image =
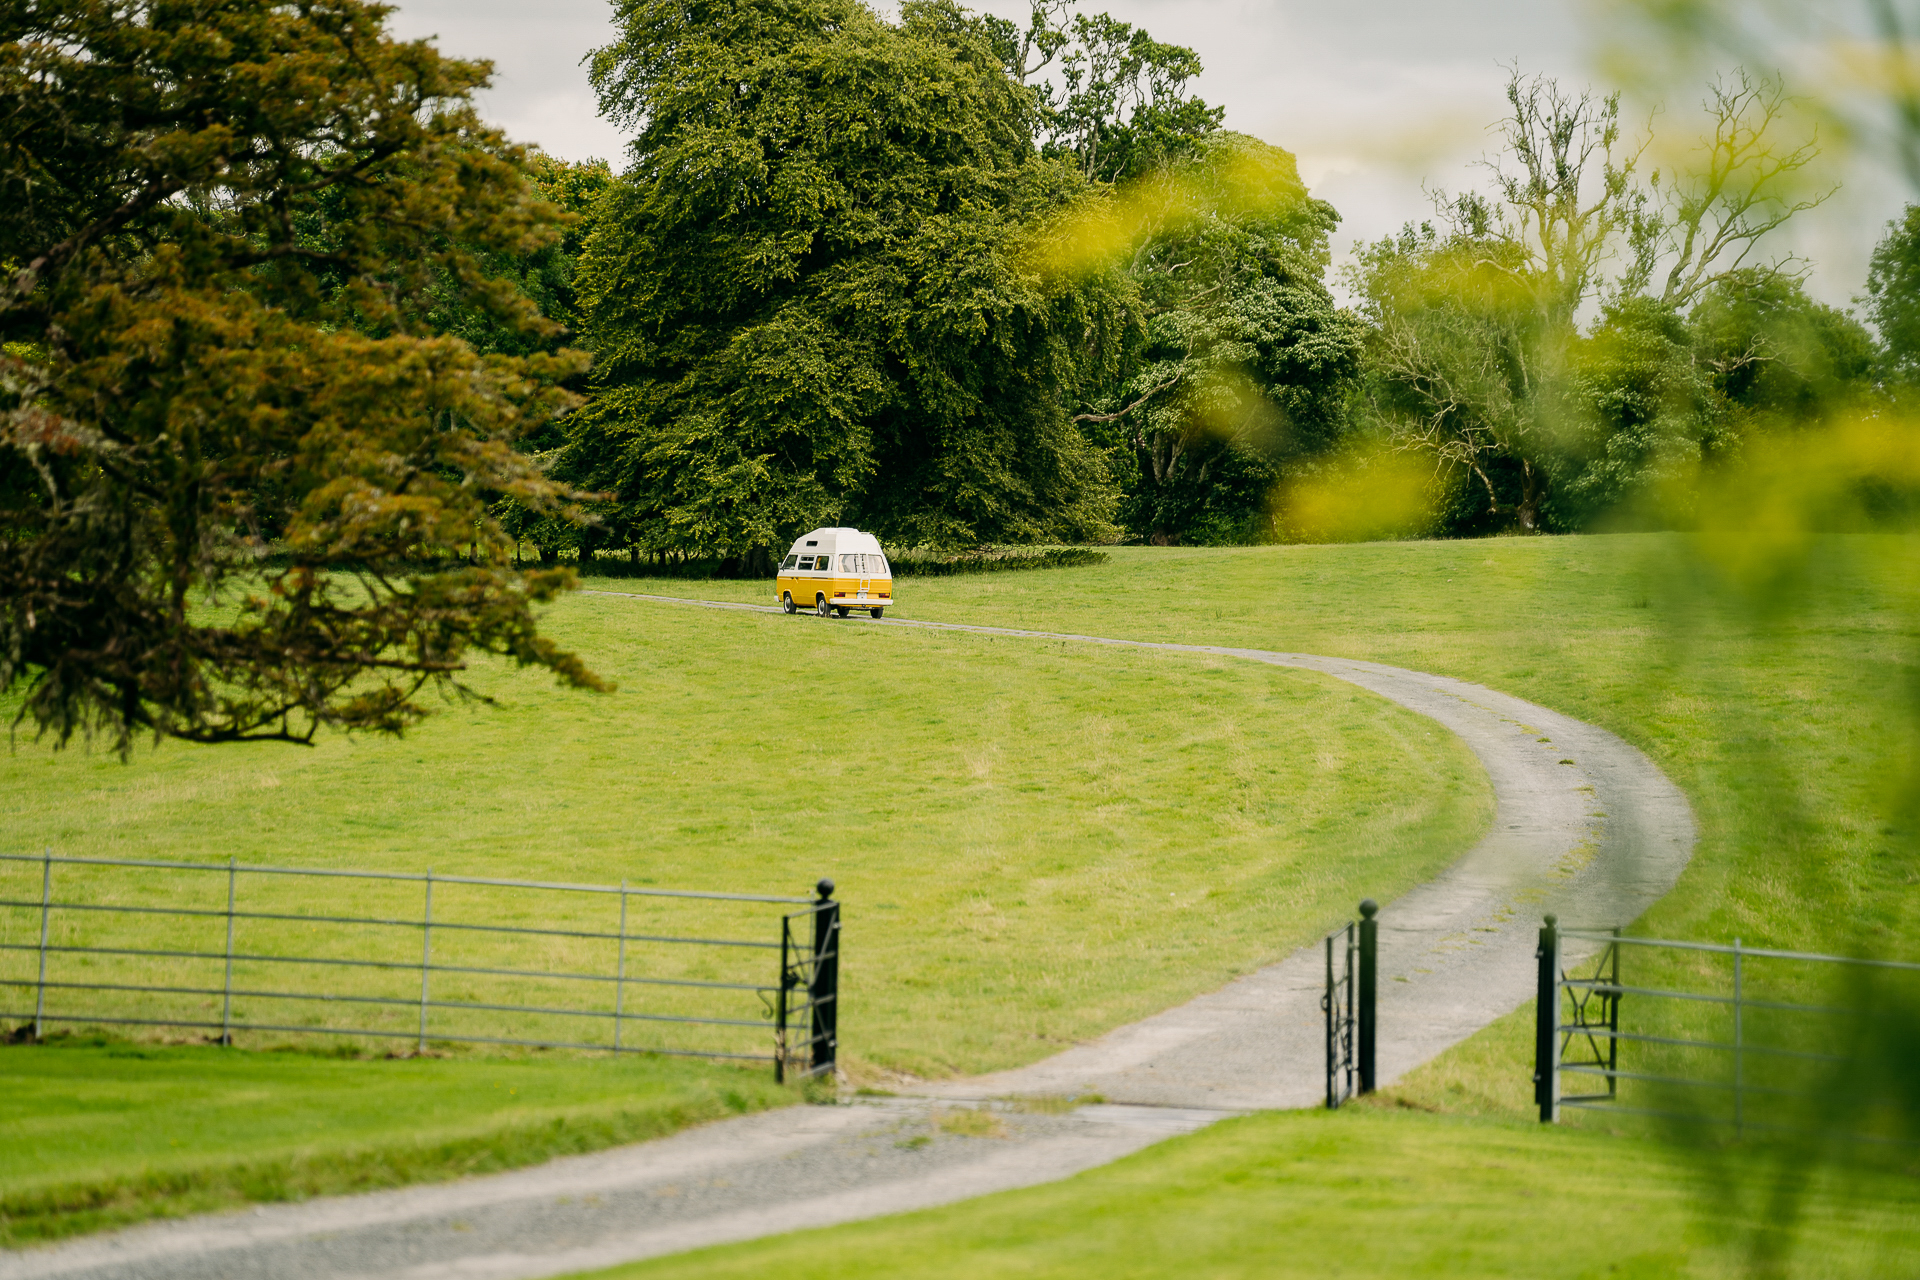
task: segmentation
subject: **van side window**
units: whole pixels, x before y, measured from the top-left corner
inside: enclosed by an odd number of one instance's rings
[[[798,557],[790,555],[783,563],[781,567],[784,569],[795,567]]]

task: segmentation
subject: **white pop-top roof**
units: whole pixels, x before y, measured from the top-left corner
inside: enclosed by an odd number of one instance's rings
[[[841,554],[845,553],[882,555],[883,551],[877,539],[872,535],[852,528],[837,527],[817,529],[803,535],[791,546],[789,555],[814,554]]]

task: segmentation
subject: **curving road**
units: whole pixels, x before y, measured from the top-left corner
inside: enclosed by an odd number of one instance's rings
[[[654,1142],[463,1182],[155,1224],[42,1250],[0,1254],[0,1280],[265,1277],[533,1280],[714,1244],[915,1209],[1064,1177],[1241,1110],[1313,1105],[1323,1094],[1322,952],[1317,945],[1204,996],[1023,1069],[923,1087],[921,1095],[832,1108],[795,1108],[723,1122]],[[1387,1083],[1521,1005],[1532,994],[1534,933],[1545,910],[1575,925],[1626,925],[1671,887],[1691,856],[1696,831],[1685,797],[1638,750],[1604,730],[1469,682],[1361,661],[1253,649],[1137,641],[893,618],[861,623],[1215,655],[1320,671],[1431,717],[1466,742],[1488,772],[1497,805],[1492,831],[1442,875],[1381,908],[1379,1081]],[[952,1108],[985,1105],[996,1110],[996,1136],[958,1136],[940,1120]],[[1092,1093],[1108,1101],[1061,1115],[1026,1109],[1008,1098]],[[681,606],[771,612],[769,607],[612,592],[586,592]]]

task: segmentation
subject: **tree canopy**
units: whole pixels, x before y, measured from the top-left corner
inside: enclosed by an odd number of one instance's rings
[[[1687,167],[1641,176],[1646,140],[1626,137],[1617,98],[1567,93],[1550,80],[1514,74],[1500,155],[1489,161],[1493,195],[1437,193],[1435,219],[1363,248],[1348,275],[1369,326],[1364,417],[1389,448],[1431,457],[1451,504],[1442,524],[1452,532],[1576,529],[1676,489],[1697,468],[1737,453],[1744,434],[1818,416],[1869,387],[1874,363],[1873,340],[1857,322],[1806,297],[1797,260],[1765,257],[1770,233],[1832,193],[1807,189],[1800,177],[1816,154],[1811,140],[1782,139],[1786,104],[1779,83],[1740,74],[1710,84],[1704,105],[1707,131]]]
[[[1112,506],[1101,455],[1067,419],[1080,389],[1115,366],[1132,319],[1113,273],[1069,280],[1043,275],[1024,253],[1026,229],[1045,214],[1086,196],[1082,177],[1036,152],[1036,99],[1006,73],[987,26],[951,3],[909,3],[892,25],[853,0],[626,0],[619,9],[619,39],[595,55],[592,74],[607,115],[636,129],[629,168],[605,195],[580,268],[585,332],[597,358],[594,401],[577,416],[561,466],[575,482],[613,494],[603,517],[643,546],[698,546],[730,556],[766,551],[816,522],[855,521],[899,540],[942,543],[1094,537],[1107,532]]]
[[[590,687],[596,678],[538,634],[531,608],[567,586],[567,575],[431,562],[454,545],[499,540],[488,505],[502,496],[550,510],[567,498],[514,443],[571,403],[560,383],[583,367],[515,282],[488,271],[487,255],[529,256],[557,238],[565,216],[528,183],[526,154],[479,121],[470,101],[489,69],[386,34],[384,8],[361,0],[229,0],[216,6],[153,0],[33,0],[0,11],[0,326],[0,688],[25,688],[22,716],[59,738],[99,728],[122,750],[143,730],[212,743],[259,737],[309,741],[320,725],[398,731],[423,713],[426,687],[454,684],[469,649],[498,653]],[[532,341],[521,353],[486,355],[435,328],[450,307]]]
[[[1330,234],[1339,220],[1331,206],[1308,195],[1291,154],[1245,135],[1218,131],[1123,190],[1134,217],[1125,270],[1136,290],[1147,331],[1125,374],[1101,397],[1105,410],[1076,415],[1120,454],[1123,524],[1159,543],[1257,541],[1267,534],[1268,499],[1288,461],[1325,453],[1339,443],[1346,429],[1348,389],[1359,368],[1363,330],[1356,316],[1336,306],[1326,286]]]

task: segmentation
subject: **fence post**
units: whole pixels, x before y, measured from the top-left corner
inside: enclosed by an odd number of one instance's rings
[[[1558,1014],[1558,959],[1559,945],[1556,916],[1548,913],[1540,930],[1537,951],[1536,1068],[1534,1078],[1540,1122],[1553,1123],[1557,1119]]]
[[[794,980],[792,966],[792,916],[784,916],[781,921],[781,952],[776,999],[776,1027],[775,1084],[784,1084],[788,1045],[789,992]]]
[[[232,979],[234,948],[235,881],[236,877],[235,858],[229,857],[229,888],[226,917],[225,965],[223,992],[222,1019],[222,1034],[220,1042],[223,1046],[232,1046],[231,1011]]]
[[[1618,1089],[1620,1000],[1620,966],[1622,949],[1620,945],[1621,928],[1617,926],[1612,929],[1613,942],[1610,947],[1609,981],[1614,989],[1609,1003],[1609,1025],[1607,1090],[1609,1097],[1617,1099]]]
[[[837,977],[840,936],[840,904],[832,898],[835,887],[833,880],[822,878],[817,885],[818,900],[814,916],[814,969],[810,989],[812,1047],[810,1065],[815,1075],[824,1067],[830,1072],[835,1068],[837,1053]]]
[[[1743,960],[1740,937],[1733,939],[1733,1042],[1734,1081],[1733,1086],[1734,1120],[1737,1138],[1744,1139],[1744,1112],[1743,1097],[1744,1079],[1743,1000]]]
[[[1337,1109],[1339,1102],[1336,1093],[1337,1054],[1336,1033],[1336,989],[1334,979],[1334,933],[1325,937],[1325,952],[1326,980],[1321,1002],[1325,1017],[1326,1095],[1326,1109]]]
[[[43,850],[43,890],[38,962],[38,977],[34,1031],[34,1038],[37,1043],[43,1039],[43,1028],[47,967],[47,951],[49,939],[50,887],[50,847]]]
[[[1371,898],[1360,901],[1359,908],[1362,918],[1359,924],[1357,1047],[1358,1092],[1365,1095],[1375,1090],[1377,958],[1378,906]]]
[[[426,872],[425,907],[423,919],[423,949],[421,967],[421,986],[419,1028],[417,1055],[424,1055],[428,1023],[430,962],[431,958],[431,932],[433,879],[430,866]]]
[[[613,1045],[616,1054],[620,1051],[621,1045],[624,987],[624,975],[628,898],[628,882],[624,877],[621,883],[618,953],[616,979],[616,1000]]]

